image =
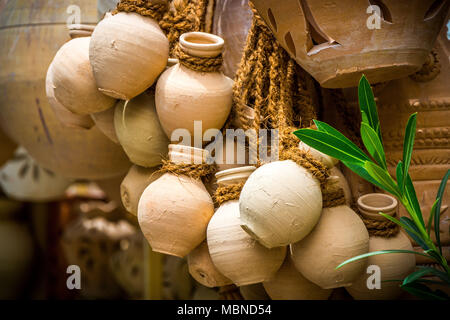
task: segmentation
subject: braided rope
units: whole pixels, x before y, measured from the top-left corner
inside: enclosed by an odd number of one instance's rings
[[[217,72],[221,69],[223,62],[222,54],[216,57],[199,57],[193,56],[185,52],[181,49],[179,45],[177,45],[174,53],[178,58],[179,62],[184,66],[192,70],[200,72]]]
[[[222,186],[219,186],[216,191],[214,195],[214,198],[217,204],[220,205],[227,201],[238,200],[240,196],[244,183],[237,183],[239,184],[234,184]]]
[[[175,163],[169,160],[162,160],[162,166],[159,172],[164,173],[170,173],[176,175],[184,175],[196,179],[207,178],[212,175],[216,172],[216,168],[214,165],[206,164],[201,164],[179,163]]]
[[[168,9],[167,2],[155,3],[151,0],[120,0],[115,11],[114,10],[113,14],[120,12],[134,12],[139,14],[145,16],[155,19],[156,21],[160,21],[167,10]]]

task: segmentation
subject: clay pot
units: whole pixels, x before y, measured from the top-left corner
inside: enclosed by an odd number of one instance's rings
[[[20,0],[7,2],[0,12],[0,23],[2,30],[0,34],[0,66],[0,93],[2,97],[0,104],[0,125],[8,136],[26,149],[39,165],[63,176],[80,179],[103,179],[125,174],[129,167],[129,162],[121,147],[110,141],[95,127],[90,130],[66,127],[61,124],[50,107],[45,94],[45,77],[49,66],[58,49],[68,40],[67,29],[67,2],[62,0],[47,1],[41,0]],[[79,0],[75,2],[82,10],[82,24],[93,24],[97,22],[95,2],[88,0]]]
[[[90,60],[99,91],[114,98],[125,100],[129,100],[142,93],[154,83],[156,79],[166,66],[169,52],[169,42],[156,21],[150,18],[134,13],[119,12],[118,14],[103,20],[99,23],[93,33],[89,53]],[[163,2],[158,0],[151,2]]]
[[[353,203],[351,190],[349,184],[347,180],[341,171],[338,167],[334,167],[330,169],[330,171],[331,177],[335,177],[335,181],[337,181],[337,186],[343,190],[345,199],[346,205],[351,206],[352,202]]]
[[[167,136],[171,138],[173,131],[180,128],[187,129],[194,138],[194,121],[202,121],[202,136],[209,129],[221,129],[227,119],[231,109],[233,81],[221,72],[200,72],[189,69],[181,64],[177,64],[164,72],[158,80],[156,88],[156,109],[163,128]],[[184,33],[180,38],[180,48],[185,52],[196,57],[216,57],[223,51],[224,39],[214,35],[200,32]]]
[[[329,208],[324,208],[320,220],[311,233],[301,241],[291,245],[291,255],[296,268],[303,276],[323,289],[327,289],[350,286],[365,271],[367,261],[363,259],[346,265],[339,269],[335,270],[337,266],[346,260],[369,251],[369,236],[366,228],[363,222],[355,212],[346,205]]]
[[[353,87],[357,85],[362,73],[366,75],[371,83],[381,82],[404,77],[420,69],[432,47],[448,13],[448,2],[431,0],[400,0],[381,5],[379,1],[373,1],[374,4],[380,4],[381,13],[380,29],[369,29],[371,20],[375,17],[375,12],[368,13],[368,7],[372,2],[352,0],[341,1],[330,4],[328,0],[311,1],[301,0],[278,1],[254,0],[254,5],[279,42],[296,61],[324,87],[331,88]]]
[[[95,25],[79,24],[72,24],[68,26],[69,32],[69,34],[72,39],[76,38],[85,37],[90,37],[95,29]]]
[[[266,248],[248,234],[241,229],[239,215],[239,200],[232,200],[223,203],[217,210],[209,223],[207,231],[207,238],[208,246],[213,263],[222,274],[233,281],[236,285],[241,286],[262,282],[269,279],[280,267],[284,259],[286,252],[286,247],[279,247],[271,249]],[[255,167],[242,167],[218,172],[216,175],[219,185],[223,185],[240,183],[245,181],[255,169]]]
[[[380,269],[381,289],[369,289],[367,284],[370,274],[364,273],[349,286],[345,289],[351,294],[354,299],[361,300],[388,300],[397,299],[405,292],[400,287],[400,283],[396,282],[382,282],[388,280],[402,280],[408,275],[414,271],[416,263],[415,254],[386,254],[380,255],[372,256],[367,259],[367,265],[377,265]],[[358,200],[358,207],[361,214],[367,218],[381,220],[386,219],[377,213],[382,212],[392,216],[396,215],[398,204],[397,200],[389,195],[373,193],[362,196]],[[406,235],[401,231],[394,237],[387,238],[381,237],[371,236],[369,242],[369,252],[384,250],[413,250],[411,243]]]
[[[244,186],[239,201],[241,226],[244,230],[266,247],[270,248],[282,246],[299,241],[309,234],[316,224],[320,217],[322,209],[322,195],[319,183],[308,170],[298,165],[289,159],[288,161],[276,161],[259,167],[250,177]],[[278,213],[273,216],[273,212]]]
[[[91,114],[91,117],[95,123],[98,129],[107,137],[112,141],[118,144],[119,144],[119,141],[116,132],[114,124],[114,121],[115,107],[113,107],[106,110],[96,113]]]
[[[145,167],[153,167],[161,164],[161,159],[167,155],[169,141],[162,129],[157,116],[155,108],[154,95],[146,92],[133,99],[126,102],[120,101],[115,108],[114,119],[114,123],[119,141],[128,156],[133,163]]]
[[[191,178],[187,176],[166,173],[147,187],[141,196],[138,206],[138,219],[141,229],[151,246],[153,251],[181,257],[186,256],[205,239],[207,225],[214,212],[213,202],[201,180]],[[175,163],[203,163],[208,155],[205,150],[179,145],[169,145],[169,159]]]
[[[187,260],[190,274],[196,281],[205,286],[210,288],[224,286],[232,284],[232,281],[220,273],[214,265],[211,258],[209,251],[208,246],[206,241],[204,241],[187,256]]]
[[[19,147],[16,151],[13,158],[6,163],[0,170],[0,185],[3,190],[10,198],[22,201],[43,202],[60,199],[65,196],[65,192],[71,183],[71,180],[57,175],[50,171],[42,168],[29,156],[25,149]]]
[[[123,180],[120,186],[120,190],[122,203],[126,210],[133,215],[137,216],[138,210],[138,204],[141,196],[144,191],[152,182],[161,177],[161,173],[158,172],[158,168],[145,168],[133,165],[126,176]]]
[[[274,276],[269,280],[264,282],[263,285],[265,290],[272,300],[327,300],[333,290],[329,289],[323,289],[306,279],[302,274],[298,272],[293,263],[289,254],[285,260],[282,266]]]
[[[103,94],[98,89],[90,66],[89,57],[89,51],[90,37],[74,38],[62,46],[57,53],[52,63],[52,73],[51,77],[54,89],[54,96],[64,107],[75,114],[84,115],[103,111],[113,106],[115,102],[114,99]]]

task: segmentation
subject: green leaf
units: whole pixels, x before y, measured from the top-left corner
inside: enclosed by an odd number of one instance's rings
[[[409,168],[413,149],[414,142],[416,129],[417,113],[414,113],[409,117],[406,128],[405,133],[403,148],[403,176],[406,177],[408,173]],[[404,180],[401,186],[401,190],[403,191],[405,187],[405,182]]]
[[[405,285],[406,285],[409,283],[415,282],[415,281],[428,274],[432,274],[433,273],[435,269],[430,267],[420,267],[419,270],[416,271],[408,275],[404,280],[402,284]]]
[[[417,251],[405,250],[380,250],[382,251],[377,251],[371,252],[354,257],[347,260],[343,262],[335,268],[336,270],[349,263],[366,258],[372,256],[384,254],[399,253],[403,253],[421,255],[426,257],[429,258],[429,256],[423,253],[415,252]]]
[[[341,162],[352,171],[359,175],[362,178],[366,180],[376,186],[380,188],[382,188],[381,184],[379,183],[375,180],[372,177],[365,168],[360,166],[361,165],[356,165],[352,163],[348,163],[344,161]]]
[[[403,178],[404,180],[403,171],[403,164],[400,160],[396,168],[396,172],[397,184],[399,186],[403,185]]]
[[[359,105],[362,112],[364,112],[368,121],[368,125],[379,135],[380,141],[382,141],[379,120],[375,101],[372,89],[365,75],[363,75],[360,80],[358,88],[358,95]]]
[[[379,138],[377,134],[370,126],[365,123],[361,123],[361,136],[364,144],[369,153],[383,169],[387,169],[385,154],[383,147]]]
[[[434,291],[433,292],[430,288],[423,284],[418,282],[413,282],[415,283],[410,283],[406,285],[402,285],[401,288],[410,293],[422,299],[429,300],[441,300],[443,301],[448,300],[448,296],[440,290]]]
[[[294,132],[295,135],[302,141],[313,148],[335,158],[342,161],[350,162],[359,164],[362,166],[365,160],[344,142],[338,139],[334,136],[328,133],[311,129],[301,129]]]
[[[431,231],[431,227],[434,220],[434,216],[436,213],[436,209],[435,211],[438,202],[440,198],[439,198],[435,200],[431,209],[430,214],[427,225],[427,234],[430,235]]]
[[[436,241],[438,245],[441,255],[442,253],[442,247],[440,239],[440,232],[439,228],[440,224],[440,215],[442,200],[447,182],[450,176],[450,170],[448,170],[442,180],[439,188],[437,194],[436,199],[439,199],[437,203],[436,204],[434,218],[435,233]]]
[[[401,217],[400,220],[404,225],[408,226],[408,229],[404,228],[405,230],[411,238],[413,238],[415,242],[419,244],[421,248],[425,250],[429,250],[430,248],[429,247],[424,240],[417,226],[414,222],[414,221],[407,217]]]
[[[405,177],[405,182],[406,180],[404,193],[405,193],[408,200],[408,202],[411,206],[411,209],[415,212],[408,212],[412,215],[411,216],[416,222],[420,223],[423,228],[425,228],[425,225],[421,210],[413,183],[409,173],[407,173]]]
[[[390,193],[399,198],[401,197],[400,193],[397,186],[395,182],[389,174],[388,172],[372,162],[366,161],[364,166],[367,171],[373,179],[379,182],[384,190]]]

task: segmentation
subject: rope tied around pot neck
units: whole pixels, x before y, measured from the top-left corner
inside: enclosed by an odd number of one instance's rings
[[[201,163],[203,164],[185,163],[176,163],[169,160],[163,159],[162,162],[162,166],[159,172],[164,173],[169,173],[178,176],[184,175],[194,179],[202,179],[208,180],[215,174],[216,170],[216,166],[213,164]]]
[[[113,14],[120,12],[126,12],[130,13],[132,12],[137,13],[143,16],[149,17],[156,20],[156,21],[160,21],[167,10],[169,5],[165,1],[157,3],[153,0],[120,0],[115,11],[114,10]]]
[[[223,63],[223,58],[221,53],[219,56],[213,57],[199,57],[191,55],[182,50],[180,46],[177,44],[174,54],[178,57],[179,63],[188,68],[195,71],[202,72],[219,72],[221,68]]]
[[[239,199],[244,183],[236,183],[238,184],[233,184],[221,186],[218,187],[214,195],[214,199],[217,204],[220,205],[224,203],[225,202],[235,200],[239,200]]]
[[[378,220],[369,218],[362,215],[356,203],[352,204],[352,208],[359,216],[365,225],[367,230],[368,230],[369,236],[375,236],[387,238],[394,237],[400,232],[399,226],[395,223],[387,219],[385,220]]]

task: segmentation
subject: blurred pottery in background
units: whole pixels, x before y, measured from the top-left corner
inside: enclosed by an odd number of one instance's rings
[[[242,295],[245,300],[270,300],[270,298],[267,294],[264,288],[262,283],[259,283],[255,284],[244,286],[239,287],[241,295]]]
[[[8,160],[13,156],[15,150],[16,150],[17,146],[14,142],[9,139],[0,128],[0,166],[1,166]]]
[[[107,137],[112,141],[117,144],[119,144],[119,141],[116,132],[114,122],[114,118],[115,108],[114,106],[106,110],[96,113],[91,114],[91,118],[95,123],[96,127]]]

